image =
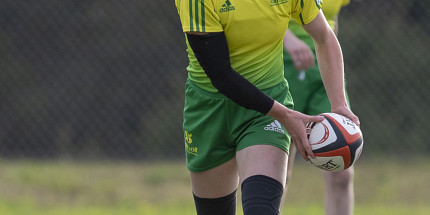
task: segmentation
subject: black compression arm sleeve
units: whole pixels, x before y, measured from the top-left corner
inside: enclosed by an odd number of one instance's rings
[[[274,100],[266,95],[255,86],[242,76],[233,70],[231,66],[228,45],[224,32],[219,32],[202,35],[197,35],[187,34],[188,41],[198,61],[207,75],[210,79],[213,86],[220,92],[230,99],[243,107],[257,111],[263,114],[267,114],[273,105]]]

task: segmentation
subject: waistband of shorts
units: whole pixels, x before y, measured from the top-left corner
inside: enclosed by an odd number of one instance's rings
[[[203,89],[198,86],[189,79],[187,79],[187,85],[189,85],[189,87],[206,96],[207,96],[215,98],[228,99],[225,95],[219,92],[211,92]],[[270,93],[273,90],[280,87],[284,87],[288,85],[286,79],[283,79],[281,82],[271,87],[263,89],[261,89],[262,92],[266,94]]]

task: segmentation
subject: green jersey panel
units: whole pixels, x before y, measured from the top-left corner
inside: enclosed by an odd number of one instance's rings
[[[182,27],[184,32],[224,32],[226,36],[229,48],[231,64],[234,70],[260,89],[268,88],[279,84],[283,79],[283,60],[282,56],[283,44],[283,38],[290,19],[294,19],[304,24],[311,22],[318,14],[320,7],[320,0],[261,0],[257,1],[245,0],[175,0],[176,6],[181,19]],[[187,50],[190,63],[187,68],[189,79],[198,86],[208,91],[213,92],[217,91],[213,86],[196,59],[187,41]]]

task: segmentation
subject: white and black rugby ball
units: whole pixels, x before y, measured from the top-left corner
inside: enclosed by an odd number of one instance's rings
[[[353,121],[346,117],[335,113],[322,113],[324,114],[319,114],[325,118],[322,122],[308,123],[307,128],[312,130],[308,136],[315,158],[315,159],[310,158],[310,162],[315,166],[321,169],[329,171],[341,171],[351,167],[360,156],[363,146],[363,138],[361,130]]]

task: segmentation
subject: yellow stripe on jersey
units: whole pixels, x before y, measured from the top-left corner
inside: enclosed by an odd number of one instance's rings
[[[190,31],[205,32],[205,21],[204,19],[205,17],[204,0],[189,0],[190,9],[189,7],[190,15]],[[194,5],[194,13],[192,12],[193,10],[193,3]],[[195,30],[194,27],[194,25],[195,26]],[[193,16],[194,14],[194,18]]]

